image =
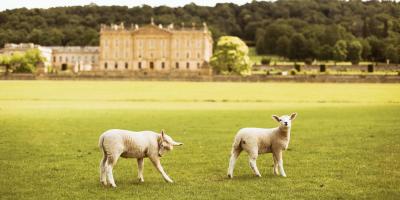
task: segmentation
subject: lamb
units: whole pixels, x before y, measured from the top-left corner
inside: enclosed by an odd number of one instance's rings
[[[272,118],[281,124],[275,128],[266,129],[262,128],[244,128],[239,130],[235,137],[234,142],[232,148],[228,171],[228,177],[233,179],[233,172],[235,163],[239,155],[243,150],[247,152],[249,156],[249,163],[251,168],[257,177],[262,177],[258,169],[256,164],[256,160],[259,154],[269,153],[273,153],[273,159],[274,163],[273,172],[276,175],[280,175],[286,178],[286,174],[283,167],[282,151],[287,149],[290,139],[291,122],[297,117],[297,112],[290,115],[291,116],[286,115],[279,117],[273,114]]]
[[[144,158],[148,157],[163,177],[165,181],[172,183],[173,182],[163,169],[160,162],[160,157],[167,151],[173,150],[173,146],[178,146],[183,145],[183,143],[177,142],[167,135],[162,130],[160,134],[150,131],[144,131],[136,132],[125,130],[113,129],[105,132],[99,137],[99,146],[103,154],[100,164],[100,182],[106,186],[108,182],[112,187],[116,187],[114,180],[112,171],[119,157],[128,158],[136,158],[138,165],[138,177],[140,182],[144,182],[143,174]]]

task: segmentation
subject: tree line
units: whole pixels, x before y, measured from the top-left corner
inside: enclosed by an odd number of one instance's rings
[[[399,62],[400,44],[400,2],[385,0],[381,1],[373,0],[368,1],[354,0],[347,1],[333,0],[304,0],[298,1],[282,0],[276,1],[255,1],[240,6],[232,3],[218,3],[215,7],[200,6],[193,3],[181,7],[173,8],[165,6],[151,7],[146,5],[133,7],[121,6],[99,6],[92,4],[85,6],[61,7],[45,9],[26,9],[26,8],[7,10],[0,12],[0,47],[7,42],[32,42],[43,45],[98,45],[100,24],[107,24],[124,22],[126,24],[148,24],[153,16],[155,23],[165,24],[174,23],[176,27],[193,25],[200,26],[203,22],[207,23],[213,35],[215,42],[220,36],[229,35],[240,37],[250,46],[256,46],[257,53],[264,54],[275,54],[295,60],[315,59],[326,60],[349,60],[355,62],[362,60],[368,60],[384,62],[388,59],[394,62]]]

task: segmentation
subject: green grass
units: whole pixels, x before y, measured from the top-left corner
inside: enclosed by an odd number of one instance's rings
[[[397,199],[400,195],[400,114],[400,85],[392,84],[311,84],[289,83],[221,83],[91,81],[0,81],[0,199],[240,199]],[[113,189],[99,185],[98,165],[101,157],[97,144],[99,135],[110,127],[134,130],[157,130],[164,129],[175,139],[186,144],[166,154],[161,161],[166,171],[176,183],[168,185],[147,159],[145,160],[144,183],[138,183],[136,161],[131,159],[120,159],[113,173],[119,188]],[[285,114],[295,111],[299,114],[293,125],[292,136],[288,151],[284,152],[284,161],[287,178],[272,176],[272,159],[270,154],[261,155],[258,160],[258,166],[263,177],[258,179],[252,174],[247,162],[247,157],[244,153],[239,157],[233,181],[226,178],[230,148],[236,131],[242,127],[272,127],[276,125],[271,118],[271,114]]]

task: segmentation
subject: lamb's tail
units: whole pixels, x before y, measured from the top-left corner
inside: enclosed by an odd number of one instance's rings
[[[103,145],[104,141],[104,135],[101,135],[99,139],[99,144],[98,145],[101,151],[105,153],[105,150]]]
[[[245,142],[241,137],[236,137],[232,146],[232,150],[242,150],[242,144],[246,143]]]

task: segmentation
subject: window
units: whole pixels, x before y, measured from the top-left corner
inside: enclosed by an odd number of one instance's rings
[[[154,69],[154,63],[152,62],[150,62],[150,69]]]
[[[200,58],[200,53],[197,53],[197,57]]]
[[[53,56],[53,62],[56,62],[56,56]]]
[[[190,56],[189,52],[187,52],[187,58],[191,57]]]
[[[108,65],[106,61],[104,64],[104,68],[107,69]]]
[[[118,63],[114,63],[116,64],[114,66],[116,70],[118,67]]]
[[[165,67],[165,63],[163,61],[161,65],[162,69],[166,68]]]
[[[179,62],[176,62],[176,69],[179,69]]]
[[[128,63],[126,61],[125,65],[125,69],[128,69]]]
[[[200,63],[197,63],[197,67],[199,70],[200,66]]]
[[[141,69],[142,67],[142,63],[140,61],[138,64],[138,68]]]
[[[189,69],[190,65],[190,63],[188,61],[186,64],[186,68]]]
[[[68,57],[65,58],[66,62],[68,62]]]

